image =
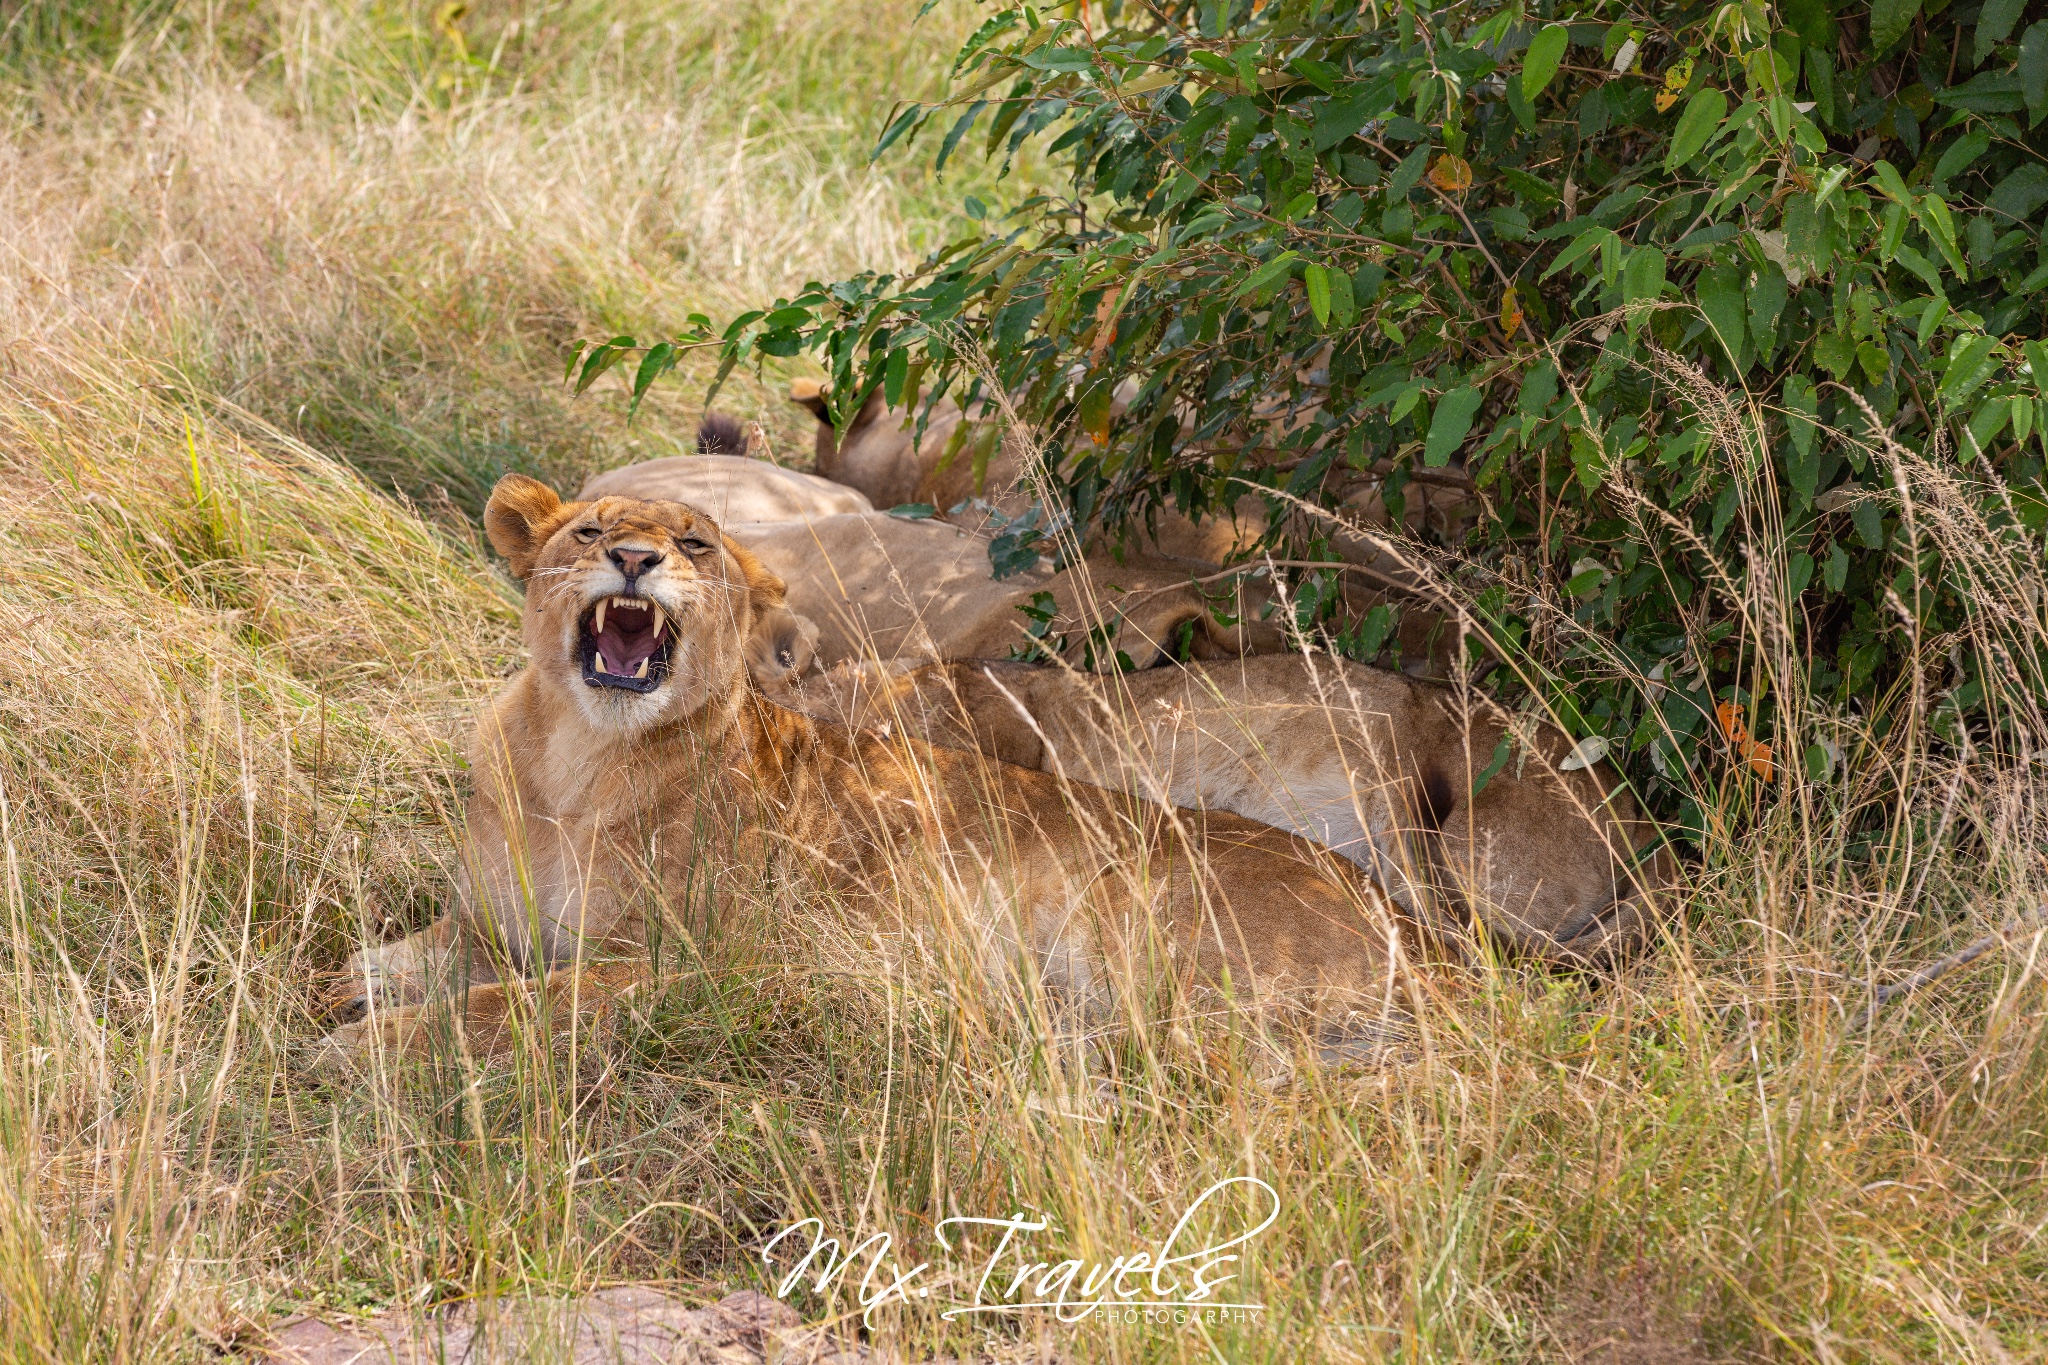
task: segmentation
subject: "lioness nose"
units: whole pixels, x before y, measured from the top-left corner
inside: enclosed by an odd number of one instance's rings
[[[609,551],[609,557],[625,577],[629,586],[646,571],[660,564],[664,556],[658,551],[615,548]]]

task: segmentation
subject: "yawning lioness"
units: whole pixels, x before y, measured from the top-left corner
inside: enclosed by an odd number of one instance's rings
[[[1312,1008],[1328,1033],[1361,1008],[1384,1009],[1398,956],[1394,909],[1363,874],[1296,837],[1227,813],[1178,810],[902,737],[859,733],[779,707],[755,690],[745,651],[761,614],[782,610],[783,585],[705,516],[682,504],[609,497],[566,505],[544,484],[513,474],[498,483],[485,513],[489,538],[528,586],[523,629],[530,660],[483,715],[473,742],[465,879],[453,910],[425,932],[360,957],[366,1016],[329,1035],[329,1057],[355,1056],[374,1035],[409,1045],[422,1037],[431,993],[455,976],[472,1051],[491,1052],[508,1044],[506,972],[550,974],[546,996],[558,1020],[599,1006],[646,979],[647,906],[718,862],[779,863],[885,930],[917,911],[904,879],[948,896],[983,938],[982,958],[1036,973],[1053,989],[1099,1007],[1138,966],[1188,988],[1228,975],[1235,996]]]

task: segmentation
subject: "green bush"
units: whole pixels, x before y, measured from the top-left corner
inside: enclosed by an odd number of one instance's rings
[[[2044,669],[2032,637],[2014,647],[1981,579],[2040,571],[2048,267],[2039,230],[2048,198],[2048,13],[2016,0],[1951,5],[1685,4],[1335,5],[1316,0],[1107,3],[994,12],[958,54],[952,98],[894,114],[877,152],[925,133],[935,168],[970,152],[1009,159],[1034,138],[1073,176],[1070,197],[1035,195],[1001,213],[969,198],[963,233],[912,277],[864,274],[736,318],[721,336],[726,364],[813,351],[831,372],[845,414],[878,385],[892,402],[964,397],[999,384],[1048,440],[1046,492],[1072,519],[1122,525],[1167,504],[1199,516],[1256,487],[1329,506],[1370,487],[1399,524],[1416,479],[1466,484],[1481,505],[1476,528],[1427,574],[1455,593],[1484,682],[1543,704],[1584,736],[1599,736],[1661,809],[1698,821],[1703,785],[1823,775],[1835,758],[1800,717],[1854,707],[1879,739],[1902,718],[1947,727],[1950,743],[1993,742],[2013,724],[2009,693],[2037,706]],[[1386,623],[1346,630],[1332,571],[1292,569],[1299,608],[1339,647],[1378,649]],[[1290,560],[1321,557],[1323,533],[1276,517]],[[1918,507],[1911,492],[1931,479],[1940,508]]]

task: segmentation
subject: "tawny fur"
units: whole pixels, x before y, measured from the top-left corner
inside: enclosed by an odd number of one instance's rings
[[[578,496],[587,501],[606,496],[686,503],[723,524],[752,521],[797,521],[841,514],[872,512],[872,504],[857,491],[822,478],[735,453],[711,452],[649,460],[596,474],[586,481]]]
[[[1173,655],[1184,642],[1198,657],[1219,658],[1281,647],[1285,640],[1269,589],[1262,581],[1223,581],[1196,585],[1188,569],[1129,566],[1094,560],[1059,574],[1034,567],[1000,580],[991,579],[987,540],[947,524],[872,514],[795,522],[729,524],[728,532],[789,583],[789,607],[819,627],[818,661],[996,657],[1034,645],[1025,632],[1034,622],[1022,609],[1049,593],[1056,618],[1040,641],[1080,664],[1096,631],[1108,628],[1114,648],[1093,650],[1096,668],[1114,668],[1116,649],[1141,669]]]
[[[1190,987],[1229,972],[1237,998],[1283,1000],[1323,1011],[1325,1021],[1389,994],[1395,911],[1365,876],[1311,844],[1231,814],[1178,811],[952,750],[816,720],[764,699],[750,680],[744,650],[760,613],[782,609],[784,585],[708,519],[681,505],[610,498],[564,505],[543,484],[509,475],[495,491],[485,518],[491,539],[529,586],[523,627],[530,661],[489,707],[473,741],[466,880],[452,914],[419,936],[363,956],[373,1013],[325,1040],[329,1059],[359,1058],[375,1035],[397,1045],[425,1047],[438,1011],[424,998],[453,972],[467,992],[461,1015],[473,1052],[507,1045],[508,993],[500,972],[548,973],[547,998],[598,1010],[642,981],[651,888],[678,888],[729,865],[757,870],[770,860],[884,929],[897,929],[921,890],[900,883],[909,874],[952,893],[988,940],[977,951],[1025,967],[1090,1006],[1140,961]],[[672,674],[650,695],[588,687],[581,674],[579,624],[589,604],[622,590],[612,551],[660,555],[639,589],[663,605],[677,633]],[[594,976],[578,968],[604,957],[620,960]]]
[[[878,388],[839,432],[832,426],[826,391],[814,379],[794,381],[790,398],[818,418],[815,440],[816,473],[866,494],[878,508],[924,503],[966,525],[979,525],[983,518],[969,509],[976,498],[1008,518],[1022,513],[1034,502],[1017,441],[1003,438],[1004,424],[987,404],[965,410],[951,399],[941,399],[929,410],[888,407]],[[1180,513],[1162,508],[1132,535],[1125,562],[1152,567],[1181,562],[1193,565],[1223,565],[1249,552],[1265,529],[1262,503],[1256,496],[1244,496],[1232,507],[1198,524]],[[1091,543],[1090,554],[1108,547]]]
[[[1615,771],[1604,763],[1564,772],[1572,741],[1552,726],[1529,726],[1482,785],[1507,730],[1507,716],[1479,696],[1325,656],[1280,655],[1097,678],[1058,667],[958,661],[907,670],[840,667],[778,695],[813,714],[857,727],[887,729],[1179,806],[1226,810],[1314,838],[1367,869],[1407,911],[1425,916],[1438,901],[1519,952],[1563,962],[1604,962],[1638,952],[1654,932],[1654,893],[1671,882],[1675,867]]]

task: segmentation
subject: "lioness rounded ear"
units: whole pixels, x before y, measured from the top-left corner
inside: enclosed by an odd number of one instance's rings
[[[766,568],[754,554],[721,531],[724,546],[739,565],[750,590],[751,604],[756,615],[760,616],[785,606],[786,585],[780,578]]]
[[[759,613],[746,649],[750,671],[757,683],[770,688],[795,682],[806,674],[815,660],[819,631],[808,619],[780,605]]]
[[[485,528],[492,545],[506,558],[515,576],[523,580],[532,572],[538,552],[561,522],[564,506],[559,496],[544,483],[523,474],[513,473],[503,476],[495,486],[484,513]]]
[[[826,388],[819,380],[808,378],[797,378],[791,382],[789,396],[792,401],[808,410],[819,422],[829,424],[830,420]]]

